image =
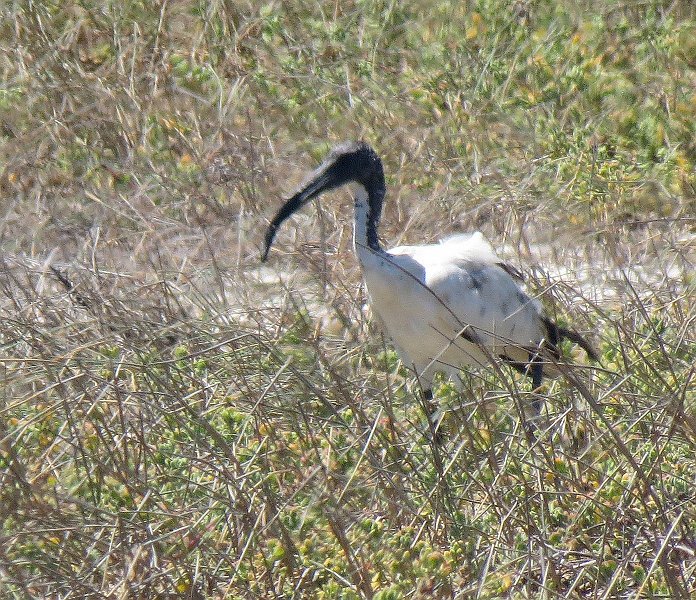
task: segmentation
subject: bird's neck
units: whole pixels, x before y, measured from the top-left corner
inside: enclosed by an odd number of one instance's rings
[[[380,193],[377,191],[369,191],[359,183],[352,186],[355,205],[354,236],[354,244],[355,250],[360,258],[364,253],[380,252],[381,248],[379,243],[377,231],[382,199],[374,194]]]

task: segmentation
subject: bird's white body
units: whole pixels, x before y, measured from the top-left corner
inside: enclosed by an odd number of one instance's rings
[[[356,216],[354,238],[355,249],[362,267],[372,309],[395,345],[403,362],[415,370],[425,389],[430,388],[434,372],[442,371],[453,377],[463,365],[482,366],[490,363],[492,357],[504,356],[523,363],[528,360],[529,349],[539,347],[545,335],[539,303],[526,295],[480,232],[452,236],[437,244],[397,247],[386,251],[371,249],[363,243],[366,214],[366,193],[362,186],[354,185]]]

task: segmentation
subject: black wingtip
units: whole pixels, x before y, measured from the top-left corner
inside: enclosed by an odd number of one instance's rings
[[[561,333],[562,337],[566,338],[580,346],[587,354],[589,358],[595,362],[601,362],[599,354],[595,348],[584,338],[575,331],[559,328],[559,332]]]
[[[581,347],[587,354],[589,358],[595,362],[600,362],[600,358],[598,353],[590,343],[585,338],[575,331],[559,327],[558,326],[559,335],[563,338],[567,339]]]
[[[548,318],[543,320],[547,328],[548,340],[552,348],[555,348],[558,354],[558,345],[561,339],[567,339],[581,347],[587,354],[589,358],[595,362],[600,362],[599,354],[589,342],[580,334],[572,330],[559,326]]]

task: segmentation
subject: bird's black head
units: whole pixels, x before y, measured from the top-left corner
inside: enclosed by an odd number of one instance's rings
[[[384,176],[382,164],[380,159],[372,147],[364,142],[346,142],[334,148],[325,159],[319,171],[324,167],[331,171],[336,183],[330,187],[337,187],[345,183],[352,181],[359,183],[367,189],[374,187],[380,183],[383,184]]]
[[[355,182],[363,186],[368,193],[370,218],[375,225],[379,220],[385,189],[383,167],[380,159],[374,150],[365,142],[347,142],[337,146],[331,151],[323,162],[310,176],[302,188],[285,203],[276,214],[269,225],[265,238],[265,246],[262,256],[262,260],[266,259],[277,230],[283,221],[308,202],[325,191],[334,189],[350,182]]]

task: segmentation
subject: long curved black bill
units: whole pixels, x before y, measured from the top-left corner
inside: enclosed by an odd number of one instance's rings
[[[266,232],[264,248],[261,259],[263,262],[267,259],[271,246],[277,231],[281,224],[295,212],[324,191],[343,185],[347,180],[343,177],[338,176],[332,165],[326,166],[322,165],[307,185],[288,200],[283,205],[272,219]]]

